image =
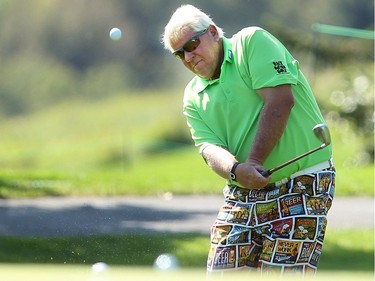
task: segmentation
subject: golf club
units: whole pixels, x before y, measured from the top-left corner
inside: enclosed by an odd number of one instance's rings
[[[322,149],[331,144],[331,138],[329,130],[326,124],[318,124],[312,129],[315,135],[322,143],[320,146],[314,149],[300,155],[278,166],[273,168],[266,171],[261,172],[261,173],[264,177],[268,177],[269,176],[274,172],[298,160],[319,150]]]

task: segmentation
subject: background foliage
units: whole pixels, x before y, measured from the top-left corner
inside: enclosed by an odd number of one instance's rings
[[[24,1],[20,0],[0,0],[0,59],[2,66],[0,96],[2,100],[3,114],[19,114],[77,96],[95,99],[108,97],[131,88],[162,88],[175,86],[181,89],[181,84],[192,76],[181,69],[181,65],[168,56],[160,43],[160,37],[171,13],[185,1],[155,0],[151,1],[145,0],[81,0],[77,1],[45,0]],[[304,59],[302,65],[308,66],[308,59],[314,47],[311,26],[314,22],[366,29],[373,29],[373,0],[333,0],[329,1],[319,0],[285,0],[281,6],[274,0],[256,1],[244,0],[218,1],[189,1],[209,13],[228,36],[248,25],[259,25],[276,34],[293,52],[300,59]],[[313,67],[325,67],[329,64],[356,62],[370,62],[373,58],[373,41],[360,40],[328,36],[320,36],[319,45],[314,49],[317,61]],[[118,42],[109,41],[108,32],[115,25],[123,30],[124,38]]]
[[[128,194],[134,192],[135,184],[141,194],[172,190],[177,193],[192,192],[210,192],[219,180],[202,170],[204,166],[193,148],[181,112],[181,92],[192,75],[164,50],[159,40],[164,27],[174,9],[186,2],[166,0],[69,0],[0,0],[0,130],[2,134],[0,138],[0,197],[83,194]],[[332,131],[338,165],[342,172],[342,183],[347,186],[346,194],[372,193],[373,133],[374,122],[373,107],[373,40],[334,36],[312,33],[311,25],[316,22],[348,27],[373,30],[374,3],[370,0],[284,0],[282,5],[276,0],[218,0],[214,1],[189,1],[210,14],[228,37],[245,26],[256,25],[264,27],[280,38],[300,62],[309,79]],[[109,40],[108,32],[115,25],[123,30],[123,38],[116,42]]]

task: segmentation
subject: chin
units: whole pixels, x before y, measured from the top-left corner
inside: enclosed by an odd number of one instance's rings
[[[196,75],[203,79],[208,80],[213,76],[211,75],[204,74],[200,73],[195,73]]]
[[[196,75],[205,80],[209,80],[211,78],[204,76],[200,75]]]

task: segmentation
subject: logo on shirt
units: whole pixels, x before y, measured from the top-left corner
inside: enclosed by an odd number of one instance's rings
[[[282,61],[275,61],[277,62],[273,62],[274,68],[279,74],[286,73],[287,73],[287,69],[286,68],[283,64]]]

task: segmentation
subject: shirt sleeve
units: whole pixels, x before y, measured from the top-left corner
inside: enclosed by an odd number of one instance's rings
[[[218,145],[223,147],[227,147],[224,141],[221,140],[204,121],[201,117],[198,110],[194,106],[194,105],[189,102],[185,100],[184,103],[183,114],[185,115],[191,134],[191,135],[196,147],[198,147],[200,153],[203,151],[204,147],[210,144]]]
[[[284,84],[297,84],[299,69],[298,61],[294,59],[282,43],[270,33],[262,29],[257,29],[252,36],[250,36],[245,40],[246,44],[245,49],[247,53],[247,58],[249,67],[249,71],[252,79],[253,88],[258,89],[266,87],[273,87]]]

